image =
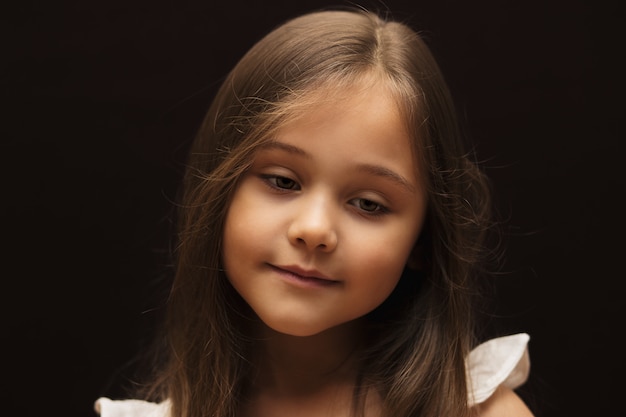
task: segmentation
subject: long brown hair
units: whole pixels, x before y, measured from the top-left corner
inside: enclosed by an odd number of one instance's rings
[[[298,116],[322,99],[318,91],[338,91],[371,74],[388,85],[402,112],[426,178],[429,206],[423,232],[418,240],[413,261],[415,268],[407,268],[392,295],[366,318],[372,331],[360,355],[362,367],[354,398],[372,388],[383,398],[384,416],[468,416],[465,358],[474,342],[472,298],[478,292],[474,283],[483,253],[483,238],[488,226],[490,204],[487,183],[479,169],[465,153],[450,94],[433,56],[420,36],[407,25],[360,11],[319,11],[293,19],[265,36],[241,59],[222,84],[193,143],[182,188],[175,253],[175,277],[168,302],[166,360],[153,381],[151,393],[172,403],[172,417],[234,417],[244,396],[251,371],[249,329],[253,314],[229,283],[221,267],[221,245],[224,221],[231,197],[242,174],[248,169],[257,148],[284,122]]]

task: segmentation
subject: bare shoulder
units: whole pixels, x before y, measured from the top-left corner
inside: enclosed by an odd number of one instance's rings
[[[525,403],[522,400],[513,390],[501,386],[496,391],[487,401],[477,406],[477,417],[533,417],[532,413]]]

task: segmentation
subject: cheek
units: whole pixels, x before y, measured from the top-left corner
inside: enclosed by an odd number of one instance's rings
[[[356,264],[353,270],[360,279],[363,290],[377,295],[381,303],[391,293],[397,284],[406,265],[408,257],[405,251],[394,250],[397,246],[389,245],[383,250],[380,245],[375,245],[367,250],[360,250],[357,256],[355,256]]]
[[[225,220],[223,233],[222,252],[222,256],[227,272],[231,266],[236,265],[236,260],[244,256],[247,251],[246,245],[250,242],[251,239],[246,239],[249,230],[254,230],[249,224],[250,220],[246,208],[246,204],[240,196],[240,193],[236,193],[231,202]]]
[[[392,234],[385,238],[381,237],[369,244],[355,246],[356,250],[353,258],[356,262],[355,267],[366,280],[367,286],[374,290],[387,295],[394,289],[402,274],[413,251],[420,229],[421,228],[416,226],[408,233],[400,233]]]
[[[421,230],[421,222],[406,222],[402,223],[398,222],[388,233],[381,233],[374,239],[368,240],[367,245],[362,245],[360,249],[362,258],[371,268],[402,272],[410,256],[413,251]]]
[[[255,259],[260,255],[265,254],[276,232],[276,225],[277,213],[272,208],[265,205],[257,199],[253,198],[254,194],[246,189],[244,184],[236,193],[231,202],[225,221],[223,236],[222,253],[225,268],[231,269],[236,267],[245,259]]]

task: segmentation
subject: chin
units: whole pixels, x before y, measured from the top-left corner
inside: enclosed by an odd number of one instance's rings
[[[329,328],[325,328],[327,327],[319,328],[319,327],[302,324],[288,324],[282,323],[275,325],[271,323],[264,322],[267,327],[271,330],[278,333],[289,336],[298,337],[310,337],[323,332]]]
[[[337,330],[342,334],[346,332],[347,328],[351,328],[356,325],[355,329],[359,327],[358,323],[362,322],[359,318],[337,323],[338,322],[330,322],[322,323],[318,322],[302,321],[293,320],[293,316],[290,320],[264,320],[261,317],[261,322],[270,330],[279,334],[296,337],[312,337]]]

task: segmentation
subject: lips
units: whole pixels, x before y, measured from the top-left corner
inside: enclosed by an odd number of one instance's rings
[[[331,285],[339,283],[339,281],[333,279],[314,269],[307,269],[294,265],[279,265],[281,266],[271,265],[276,271],[287,278],[299,281],[305,283],[320,285]]]

